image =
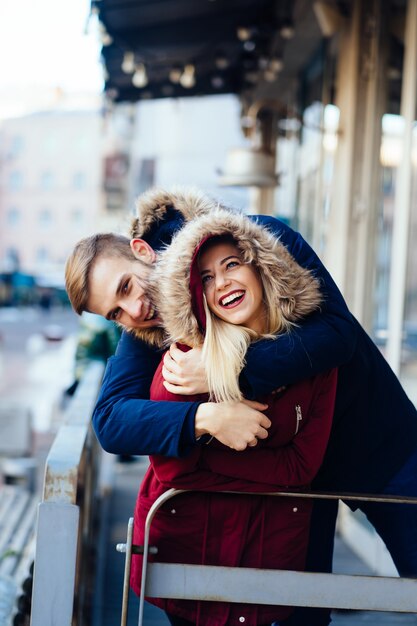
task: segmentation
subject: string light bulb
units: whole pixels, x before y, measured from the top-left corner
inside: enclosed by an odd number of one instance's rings
[[[121,68],[124,73],[128,74],[132,74],[135,70],[135,64],[134,53],[132,52],[125,52],[122,63]]]
[[[242,26],[237,28],[237,36],[240,41],[244,42],[250,39],[251,35],[252,35],[252,31],[251,29],[247,27]]]
[[[132,82],[134,86],[138,88],[142,88],[145,87],[148,83],[148,79],[146,69],[144,64],[143,63],[139,63],[136,67],[135,71],[132,78]]]
[[[253,52],[255,50],[256,46],[256,45],[255,41],[251,40],[248,40],[243,43],[243,47],[245,51],[249,52]]]
[[[272,57],[269,62],[269,63],[268,69],[276,73],[278,73],[282,71],[284,66],[284,62],[282,58],[280,57]]]
[[[110,34],[106,31],[106,32],[102,34],[101,38],[101,42],[104,47],[110,46],[113,42],[113,39]]]
[[[211,83],[213,88],[216,89],[220,89],[224,87],[224,80],[222,76],[221,76],[216,75],[211,78]]]
[[[280,29],[279,31],[282,38],[288,40],[293,38],[295,33],[295,30],[293,22],[291,20],[287,19],[281,24]]]
[[[224,53],[220,52],[218,52],[215,58],[215,64],[216,68],[220,70],[224,70],[228,68],[230,64],[229,60]]]
[[[260,70],[264,70],[268,68],[269,64],[269,58],[265,56],[260,56],[258,60],[258,66]]]
[[[192,64],[188,64],[184,66],[184,70],[180,78],[180,82],[181,86],[187,89],[194,87],[196,83],[195,74],[195,66]]]
[[[99,22],[100,39],[101,41],[102,46],[106,47],[112,44],[113,43],[113,39],[109,33],[107,32],[106,28],[103,23]]]
[[[181,67],[177,66],[173,66],[170,71],[169,74],[169,78],[170,82],[174,84],[178,84],[180,81],[182,73],[182,71]]]
[[[271,69],[266,69],[264,72],[263,76],[266,82],[274,82],[277,78],[277,74]]]

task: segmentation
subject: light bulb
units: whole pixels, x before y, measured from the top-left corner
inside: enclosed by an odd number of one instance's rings
[[[249,40],[251,36],[251,29],[247,27],[238,27],[237,30],[237,36],[239,40],[243,42]]]
[[[136,66],[135,74],[134,72],[132,79],[132,82],[135,87],[140,88],[145,87],[148,83],[148,79],[145,66],[142,62]]]
[[[281,72],[284,66],[284,63],[282,58],[278,57],[272,57],[269,63],[269,69],[276,73],[277,73]]]
[[[264,76],[265,81],[269,82],[273,82],[276,80],[277,76],[275,72],[270,69],[268,69],[264,71],[263,78]]]
[[[260,56],[258,60],[258,65],[259,69],[263,70],[267,69],[268,65],[269,65],[269,61],[268,57],[264,56]]]
[[[102,22],[99,22],[100,39],[101,41],[102,46],[108,46],[112,44],[113,43],[113,39],[109,33],[107,32],[106,28]]]
[[[190,64],[189,64],[184,67],[184,71],[181,76],[179,81],[181,85],[185,88],[190,88],[194,87],[196,83],[195,74],[195,69],[194,65]]]
[[[294,26],[292,22],[288,20],[281,24],[280,31],[279,31],[282,38],[288,40],[293,38],[295,33],[295,31]]]
[[[170,82],[174,84],[179,84],[182,73],[182,69],[177,66],[173,66],[175,67],[172,67],[169,73],[169,78]]]
[[[123,59],[123,61],[121,67],[123,72],[127,74],[132,74],[135,70],[135,66],[134,53],[132,52],[125,52]]]
[[[222,70],[226,69],[229,67],[230,63],[228,58],[222,53],[218,53],[215,59],[215,64],[217,68],[217,69]]]
[[[251,40],[248,40],[244,42],[243,46],[245,50],[245,51],[250,52],[254,51],[256,47],[256,43],[255,42]]]
[[[112,44],[113,43],[113,39],[109,33],[105,32],[101,34],[101,42],[104,47],[106,47]]]
[[[221,89],[223,86],[224,88],[224,79],[220,76],[216,75],[211,78],[211,83],[213,88],[216,89]]]

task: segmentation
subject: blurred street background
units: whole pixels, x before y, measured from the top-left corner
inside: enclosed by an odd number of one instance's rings
[[[29,306],[28,308],[0,308],[0,395],[3,401],[12,402],[29,410],[33,416],[33,426],[36,433],[47,433],[54,430],[60,424],[59,413],[63,400],[62,393],[74,380],[75,365],[74,359],[79,320],[70,308],[54,308],[47,312]]]

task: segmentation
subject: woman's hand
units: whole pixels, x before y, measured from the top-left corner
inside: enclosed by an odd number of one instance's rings
[[[175,394],[186,395],[194,395],[208,392],[208,388],[205,369],[201,357],[202,348],[194,348],[186,352],[181,351],[174,342],[164,357],[164,363],[162,373],[164,380],[163,384],[168,391]]]
[[[238,451],[242,451],[248,447],[256,446],[258,439],[265,439],[269,436],[267,430],[271,425],[271,421],[261,411],[265,410],[268,405],[253,401],[245,400],[239,402],[231,402],[215,403],[211,402],[203,403],[197,409],[195,420],[195,427],[196,437],[206,434],[210,434],[223,444]]]

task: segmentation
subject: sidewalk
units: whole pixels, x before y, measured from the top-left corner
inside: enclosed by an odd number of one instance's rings
[[[128,518],[133,515],[133,509],[140,481],[147,468],[147,457],[142,457],[131,463],[114,462],[114,483],[111,495],[107,500],[106,509],[103,513],[105,520],[105,532],[99,550],[99,564],[100,572],[97,590],[94,597],[94,615],[93,626],[117,626],[120,622],[124,559],[124,555],[117,553],[115,549],[116,543],[125,542]],[[375,626],[394,626],[417,625],[417,616],[411,614],[352,611],[332,611],[332,626],[354,626],[358,625]],[[372,573],[350,550],[338,537],[336,544],[334,571],[340,573],[365,575]],[[169,626],[169,622],[162,611],[148,604],[145,608],[145,626]],[[128,626],[136,626],[138,619],[138,601],[132,592],[129,607]]]

